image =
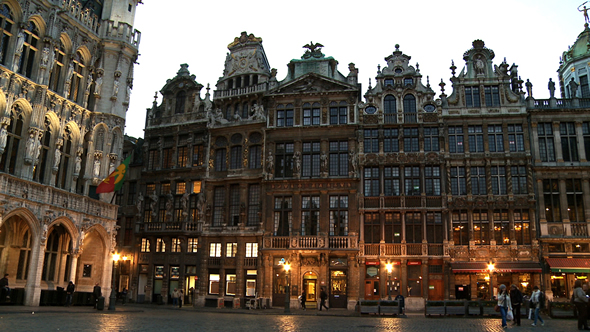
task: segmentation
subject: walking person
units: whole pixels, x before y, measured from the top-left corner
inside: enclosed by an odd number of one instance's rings
[[[575,305],[578,312],[578,330],[590,330],[587,323],[587,314],[588,298],[582,288],[582,280],[576,280],[574,284],[573,299]]]
[[[184,292],[181,288],[178,293],[178,298],[179,308],[182,308],[182,306],[184,298]]]
[[[585,293],[587,298],[590,298],[590,288],[588,282],[587,282],[582,285],[582,289],[583,289]],[[587,323],[590,319],[590,301],[588,301],[586,309],[587,309],[586,314]]]
[[[171,295],[173,303],[173,306],[177,306],[178,304],[178,290],[175,288],[172,293]]]
[[[522,293],[514,283],[511,287],[510,294],[510,298],[512,305],[514,317],[514,321],[513,321],[512,325],[520,326],[521,324],[521,306],[523,302],[523,297]]]
[[[93,288],[94,305],[94,309],[97,309],[99,298],[102,296],[101,287],[100,288],[98,281]]]
[[[66,289],[66,301],[65,306],[68,307],[72,304],[73,292],[74,294],[75,288],[75,283],[74,285],[73,281],[70,281]]]
[[[502,285],[499,286],[498,303],[496,304],[500,307],[500,311],[502,318],[502,328],[507,328],[507,324],[506,317],[508,313],[508,312],[512,310],[511,300],[506,287],[503,283]]]
[[[534,306],[534,311],[533,315],[534,317],[534,321],[531,326],[536,326],[539,319],[541,326],[544,326],[544,321],[540,316],[540,310],[544,304],[544,294],[540,291],[538,286],[534,286],[533,288],[533,292],[531,297],[531,301],[533,308]]]
[[[122,304],[124,305],[126,304],[127,296],[127,289],[125,288],[124,287],[121,293],[122,300]]]
[[[306,310],[306,298],[307,294],[305,289],[304,288],[300,297],[301,306],[304,311]]]
[[[328,307],[326,305],[327,294],[324,288],[324,287],[321,288],[320,297],[320,301],[321,299],[320,305],[320,309],[318,310],[322,311],[322,307],[324,307],[327,311],[328,309]]]
[[[9,301],[10,299],[10,291],[8,279],[9,274],[5,274],[3,278],[1,279],[0,280],[0,296],[2,296],[1,300],[0,302]]]

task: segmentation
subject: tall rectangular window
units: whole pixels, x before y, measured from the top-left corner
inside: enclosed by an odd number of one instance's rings
[[[379,167],[364,167],[364,195],[368,197],[374,197],[379,196],[380,192],[379,177]]]
[[[425,191],[426,195],[431,196],[441,196],[441,187],[440,170],[440,166],[425,166],[424,170],[425,184]]]
[[[525,152],[524,139],[524,135],[523,128],[521,124],[513,124],[508,126],[508,135],[510,152]]]
[[[406,196],[418,196],[421,194],[420,175],[420,166],[406,166],[404,169],[404,174],[405,192]]]
[[[303,142],[302,147],[302,164],[301,177],[308,178],[316,178],[320,176],[320,144],[319,140],[314,142]]]
[[[561,222],[560,196],[559,187],[559,180],[555,179],[543,179],[543,194],[545,209],[546,218],[547,222]]]
[[[466,210],[462,210],[458,211],[453,211],[452,214],[453,239],[455,245],[469,245],[469,237],[468,232],[469,230],[468,215]]]
[[[464,147],[463,142],[464,138],[463,133],[463,127],[459,126],[449,126],[448,128],[449,150],[450,153],[464,153]]]
[[[275,153],[276,158],[275,171],[275,178],[293,177],[293,163],[294,145],[291,141],[290,143],[277,143]]]
[[[485,167],[471,167],[470,171],[472,188],[471,189],[473,195],[487,195],[486,180]]]
[[[482,126],[478,125],[474,126],[469,126],[468,128],[469,148],[469,152],[475,153],[484,151],[483,138],[483,131]]]
[[[329,176],[348,176],[349,167],[348,158],[348,141],[329,141]]]
[[[316,125],[320,125],[320,105],[319,103],[315,103],[312,105],[308,103],[304,103],[302,108],[303,110],[303,125],[306,126]]]
[[[419,141],[418,128],[405,128],[404,131],[404,152],[418,152],[419,150]]]
[[[428,243],[443,243],[444,237],[444,231],[442,221],[442,212],[426,212],[426,225],[427,239]]]
[[[346,102],[343,101],[338,104],[335,102],[331,102],[330,105],[330,124],[346,124],[347,122],[347,116],[348,110]]]
[[[230,218],[227,226],[238,226],[240,219],[240,189],[239,185],[235,184],[230,186],[230,201],[229,210]]]
[[[485,103],[487,107],[495,107],[500,105],[499,86],[485,86],[484,89],[485,99]]]
[[[385,243],[402,243],[402,229],[401,214],[398,212],[386,212],[385,215],[385,226],[384,230],[385,234],[385,240],[384,238]],[[379,244],[379,241],[375,242]]]
[[[279,127],[292,127],[293,125],[293,107],[292,103],[287,105],[278,105],[277,108],[277,121],[276,126]]]
[[[437,152],[440,150],[439,145],[439,129],[435,127],[426,127],[422,130],[424,130],[424,151],[427,152],[432,151]]]
[[[156,241],[156,252],[166,252],[166,245],[163,239],[161,238],[157,238]]]
[[[458,167],[450,167],[451,185],[451,195],[467,195],[466,185],[465,172],[465,167],[460,166]]]
[[[237,243],[226,243],[226,257],[236,257],[237,249]]]
[[[421,214],[418,212],[409,212],[405,214],[406,242],[409,243],[422,243],[423,235]]]
[[[262,150],[261,145],[253,145],[249,147],[249,159],[248,161],[250,170],[251,169],[258,169],[262,167]]]
[[[508,210],[502,210],[494,210],[494,238],[496,242],[496,245],[510,245],[510,232],[509,225]]]
[[[503,133],[502,125],[488,125],[488,143],[490,152],[504,152],[504,148]]]
[[[134,205],[138,202],[136,202],[137,188],[137,182],[129,182],[128,188],[127,199],[127,205]],[[137,211],[140,212],[142,211]]]
[[[381,226],[378,213],[364,213],[364,239],[365,243],[379,243],[381,240]]]
[[[399,152],[399,130],[397,129],[384,129],[383,132],[384,135],[383,140],[383,148],[385,153],[392,152]]]
[[[190,253],[194,253],[198,252],[198,238],[188,238],[187,241],[187,252]]]
[[[339,196],[330,196],[330,236],[348,236],[348,196],[344,195]]]
[[[503,166],[492,166],[491,169],[492,194],[496,195],[507,195],[506,178],[506,168]]]
[[[384,169],[384,192],[385,196],[400,196],[400,178],[399,167],[395,166],[385,166]]]
[[[584,76],[579,76],[581,92],[582,94],[582,98],[589,98],[590,96],[590,92],[588,80],[588,76],[586,75],[582,75]]]
[[[261,190],[260,184],[250,184],[248,190],[248,207],[247,226],[254,226],[260,223],[260,188]]]
[[[226,148],[219,148],[215,150],[215,171],[226,171],[227,169],[226,153]]]
[[[232,146],[230,150],[230,169],[238,169],[242,168],[242,159],[243,161],[242,154],[242,146]]]
[[[566,179],[566,190],[568,206],[568,210],[569,220],[572,222],[585,222],[584,207],[583,200],[582,179]]]
[[[214,190],[214,200],[213,219],[212,226],[217,227],[221,227],[224,220],[225,199],[225,195],[226,191],[224,187],[215,187]]]
[[[179,238],[172,238],[171,243],[171,252],[176,253],[180,253],[181,251],[181,242]]]
[[[465,87],[466,106],[469,107],[480,107],[481,105],[480,100],[479,87]]]
[[[579,161],[578,153],[577,140],[575,129],[575,123],[571,122],[566,123],[562,122],[560,125],[561,142],[563,158],[564,161],[567,162]]]
[[[150,252],[150,240],[146,238],[142,238],[141,247],[141,252],[146,253]]]
[[[171,148],[166,148],[164,149],[163,150],[163,169],[169,169],[173,167],[173,149]]]
[[[520,209],[516,209],[518,210],[514,210],[514,225],[516,240],[518,245],[526,245],[531,244],[530,225],[529,214],[528,210]]]
[[[553,134],[552,123],[538,123],[537,130],[538,134],[539,152],[539,156],[542,162],[552,162],[556,161],[555,155],[554,140]]]
[[[209,257],[221,257],[221,243],[210,243]]]
[[[483,210],[474,210],[472,214],[473,216],[473,220],[474,240],[476,245],[489,245],[489,231],[490,233],[488,215],[487,211]]]
[[[254,242],[255,243],[246,243],[246,250],[245,257],[250,258],[254,257],[258,257],[258,243]]]
[[[301,229],[301,235],[319,235],[319,219],[320,203],[319,196],[302,196],[302,214],[301,218],[302,222]]]
[[[149,153],[148,160],[148,164],[147,168],[150,170],[152,170],[156,169],[159,165],[159,155],[158,150],[150,150]]]
[[[281,196],[279,197],[275,197],[274,206],[274,236],[288,236],[291,234],[292,222],[292,197],[287,197]]]
[[[188,148],[185,146],[181,147],[178,147],[177,150],[177,167],[182,168],[186,167],[187,166],[188,156]]]
[[[379,151],[378,130],[376,129],[365,129],[364,132],[364,153],[378,153]]]
[[[511,166],[512,186],[513,194],[528,194],[527,185],[527,177],[526,170],[525,166]]]
[[[193,145],[192,165],[194,167],[203,166],[204,160],[204,146],[202,145],[195,145],[194,147]]]

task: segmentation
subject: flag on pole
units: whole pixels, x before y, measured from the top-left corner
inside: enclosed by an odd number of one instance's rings
[[[122,187],[125,176],[128,170],[131,156],[130,154],[112,173],[99,184],[96,190],[96,194],[113,192],[118,190]]]

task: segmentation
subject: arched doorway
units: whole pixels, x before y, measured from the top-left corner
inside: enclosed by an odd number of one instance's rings
[[[111,287],[102,283],[105,279],[103,273],[105,269],[106,246],[101,235],[95,226],[89,230],[85,235],[82,246],[83,250],[77,262],[76,279],[74,282],[77,290],[91,292],[95,283],[100,283],[103,288],[103,295],[106,287],[107,288]]]
[[[63,225],[56,225],[49,230],[47,237],[41,279],[44,282],[48,289],[53,290],[59,287],[65,287],[71,275],[71,264],[72,242],[71,236]]]
[[[306,307],[311,308],[317,308],[317,302],[319,294],[318,293],[318,285],[317,278],[318,280],[317,274],[312,271],[304,272],[302,286],[306,293]]]
[[[21,216],[15,215],[6,219],[0,227],[0,275],[9,274],[8,278],[11,291],[11,302],[14,303],[22,304],[24,300],[24,289],[27,284],[27,280],[29,276],[29,267],[31,263],[31,255],[33,238],[32,237],[32,232],[28,223]]]

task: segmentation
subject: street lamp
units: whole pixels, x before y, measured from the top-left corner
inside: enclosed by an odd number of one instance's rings
[[[391,295],[391,273],[393,268],[393,264],[390,262],[386,264],[386,269],[388,273],[388,278],[387,282],[388,288],[388,300],[390,301],[392,300]]]
[[[116,276],[116,272],[117,262],[119,261],[120,257],[119,253],[114,253],[112,256],[113,260],[113,264],[112,283],[112,287],[110,296],[109,301],[109,305],[108,310],[115,310],[116,296],[116,281],[115,283]]]
[[[284,265],[284,269],[286,273],[286,286],[285,291],[286,295],[285,298],[284,313],[290,313],[290,292],[289,275],[290,267],[291,267],[289,263],[285,263]]]
[[[489,286],[490,292],[490,300],[493,300],[493,272],[495,268],[495,265],[491,262],[490,262],[487,267],[488,267],[490,279],[490,288]]]

